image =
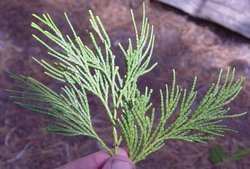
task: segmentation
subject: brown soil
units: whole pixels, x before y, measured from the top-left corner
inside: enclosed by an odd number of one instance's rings
[[[211,82],[215,81],[218,70],[230,66],[236,67],[237,76],[245,75],[246,79],[242,92],[231,105],[233,113],[238,113],[246,111],[250,112],[250,41],[233,32],[227,30],[217,25],[193,18],[173,8],[152,1],[146,2],[147,12],[151,23],[155,25],[156,39],[153,61],[158,62],[158,67],[140,80],[140,88],[145,84],[157,91],[167,83],[171,83],[171,69],[176,69],[178,83],[185,87],[190,87],[194,75],[198,75],[198,87],[201,91],[208,86]],[[30,57],[35,56],[46,58],[46,50],[30,36],[35,31],[30,28],[30,24],[34,19],[31,14],[49,13],[63,31],[69,31],[62,13],[66,11],[81,36],[86,39],[85,29],[90,29],[86,10],[91,9],[100,16],[112,40],[115,52],[119,57],[121,53],[117,46],[117,42],[126,43],[133,30],[132,24],[128,9],[133,8],[139,22],[141,14],[140,1],[110,0],[68,0],[26,0],[22,1],[14,0],[0,0],[0,65],[17,74],[29,75],[42,81],[49,86],[57,88],[60,84],[43,75],[42,70]],[[42,119],[42,115],[32,113],[13,104],[4,89],[9,88],[15,88],[16,83],[4,74],[0,73],[0,151],[0,168],[7,169],[31,169],[38,168],[43,169],[54,168],[98,150],[98,144],[91,139],[84,137],[66,137],[48,134],[41,129],[46,126]],[[222,146],[228,151],[232,151],[237,147],[250,148],[250,115],[245,116],[235,120],[228,120],[227,123],[234,129],[239,130],[239,133],[227,133],[225,137],[213,141],[206,145],[176,141],[168,141],[165,147],[138,164],[138,168],[149,169],[181,169],[185,168],[200,169],[218,169],[222,167],[212,164],[208,159],[209,149],[214,143]],[[92,108],[92,118],[97,130],[106,141],[110,141],[110,131],[109,124],[106,119],[106,115],[96,98],[92,97],[88,100]],[[228,169],[245,169],[250,168],[250,156],[239,161],[227,163],[224,167]],[[157,93],[153,97],[153,103],[159,107]],[[118,59],[119,64],[122,59]]]

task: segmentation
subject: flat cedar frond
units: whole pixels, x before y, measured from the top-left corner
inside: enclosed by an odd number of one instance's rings
[[[247,113],[234,114],[232,115],[226,113],[230,110],[226,105],[235,98],[241,89],[244,79],[243,77],[234,82],[234,74],[235,70],[233,69],[230,75],[230,69],[228,68],[225,79],[223,83],[221,81],[222,70],[221,70],[216,84],[212,84],[210,88],[204,96],[196,110],[192,110],[191,107],[196,98],[197,91],[195,91],[196,79],[194,80],[193,85],[190,91],[180,89],[180,87],[176,85],[176,78],[175,71],[173,71],[173,83],[171,89],[166,85],[165,99],[162,91],[160,91],[161,97],[161,117],[155,128],[153,128],[154,118],[154,108],[151,117],[145,115],[150,106],[149,101],[151,93],[146,88],[145,95],[139,95],[128,103],[125,107],[120,123],[121,129],[130,153],[130,158],[135,162],[141,161],[143,159],[148,155],[162,147],[164,145],[164,141],[170,139],[178,139],[192,142],[205,143],[216,138],[213,136],[223,136],[222,133],[232,130],[225,125],[220,124],[221,120],[227,118],[233,118],[241,116]],[[178,116],[172,124],[167,123],[168,118],[175,112],[178,112]]]
[[[32,36],[48,49],[48,55],[54,59],[51,61],[33,59],[46,69],[45,73],[51,77],[64,83],[64,87],[62,87],[63,94],[58,94],[40,82],[30,77],[18,76],[11,74],[12,78],[20,82],[20,90],[10,90],[16,103],[27,109],[44,114],[51,117],[47,120],[50,125],[46,130],[53,133],[72,136],[77,135],[88,136],[97,140],[103,148],[111,155],[116,155],[120,145],[124,140],[129,152],[130,158],[136,163],[144,159],[150,154],[156,151],[162,147],[167,139],[177,139],[194,142],[205,143],[217,136],[222,136],[225,131],[231,130],[227,126],[220,123],[224,118],[235,118],[243,115],[246,113],[236,114],[228,114],[229,109],[228,104],[237,96],[241,89],[244,78],[234,79],[235,70],[228,69],[224,81],[221,80],[222,74],[221,70],[217,82],[211,86],[199,103],[197,108],[192,109],[192,105],[196,99],[197,93],[195,89],[196,83],[196,77],[191,90],[181,89],[176,83],[176,78],[175,71],[173,71],[173,82],[170,88],[167,84],[165,93],[160,89],[161,105],[161,113],[156,112],[149,100],[153,91],[146,87],[143,94],[138,90],[137,85],[138,78],[152,70],[158,63],[150,64],[154,45],[155,37],[152,26],[148,23],[148,19],[145,15],[145,6],[143,6],[143,17],[140,30],[137,27],[133,13],[131,10],[132,19],[135,30],[135,37],[136,43],[132,45],[132,39],[127,40],[129,43],[126,49],[120,43],[119,46],[123,53],[126,69],[126,74],[122,76],[116,63],[115,56],[112,51],[111,41],[99,17],[89,11],[90,19],[90,23],[93,28],[94,32],[87,32],[94,48],[92,49],[85,45],[75,31],[67,15],[65,17],[72,32],[73,37],[63,34],[48,14],[45,14],[41,16],[33,15],[38,21],[43,23],[47,27],[43,29],[36,23],[32,22],[31,26],[56,45],[57,48],[52,47],[44,40],[37,35]],[[113,134],[113,147],[108,147],[104,141],[96,133],[92,124],[86,92],[90,92],[100,99],[109,117],[112,126]],[[170,124],[169,117],[174,114],[178,117]],[[121,130],[121,134],[117,132],[119,127]],[[154,117],[160,117],[158,120]]]
[[[7,90],[15,96],[11,96],[11,98],[15,99],[15,103],[23,107],[32,111],[47,115],[54,118],[50,120],[46,120],[51,126],[47,127],[46,130],[52,133],[70,136],[80,135],[87,136],[91,137],[98,140],[107,151],[110,151],[105,143],[99,137],[95,131],[92,125],[89,112],[89,108],[87,99],[85,91],[83,88],[77,88],[74,86],[69,84],[69,85],[62,88],[65,94],[58,94],[40,82],[30,77],[28,77],[11,75],[11,77],[22,84],[21,86],[24,91],[21,92],[17,90]],[[28,101],[34,101],[31,103]]]
[[[130,156],[131,159],[135,162],[139,161],[149,154],[157,150],[164,145],[163,140],[158,140],[154,143],[152,145],[152,136],[154,120],[154,108],[152,111],[151,116],[147,116],[146,113],[150,108],[151,104],[149,103],[152,91],[152,90],[148,91],[147,87],[144,94],[145,95],[140,95],[140,93],[138,90],[136,97],[131,100],[125,104],[123,111],[123,114],[120,121],[119,121],[122,131],[123,136],[125,139]]]
[[[166,91],[166,103],[161,105],[164,107],[171,107],[170,105],[176,104],[176,101],[180,103],[179,115],[175,121],[170,125],[166,129],[164,139],[178,139],[195,142],[206,143],[206,141],[214,139],[214,136],[223,136],[222,133],[230,129],[225,125],[220,124],[221,120],[228,118],[233,118],[241,116],[246,113],[235,114],[231,115],[227,114],[229,110],[228,103],[234,99],[238,94],[241,89],[244,78],[242,77],[236,81],[234,81],[234,74],[235,70],[233,69],[230,75],[230,69],[228,68],[224,82],[221,82],[222,69],[220,73],[216,84],[212,84],[209,90],[208,90],[196,109],[197,110],[192,110],[191,107],[196,97],[195,81],[192,88],[188,94],[184,89],[180,98],[173,99],[169,99],[174,91],[173,89],[169,95]],[[164,108],[161,109],[164,110]]]

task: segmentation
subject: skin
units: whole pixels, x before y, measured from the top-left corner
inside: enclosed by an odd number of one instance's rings
[[[117,156],[112,157],[104,151],[100,151],[89,155],[74,161],[67,164],[56,169],[135,169],[135,166],[131,160],[129,159],[128,154],[124,149],[119,149]]]

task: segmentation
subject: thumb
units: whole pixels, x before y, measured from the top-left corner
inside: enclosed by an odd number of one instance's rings
[[[108,160],[104,165],[102,169],[135,169],[135,165],[127,158],[125,158],[121,156],[118,156],[114,157]]]
[[[125,150],[120,149],[118,155],[109,159],[104,165],[102,169],[136,169],[134,164],[133,163],[128,157],[127,153],[123,152]]]

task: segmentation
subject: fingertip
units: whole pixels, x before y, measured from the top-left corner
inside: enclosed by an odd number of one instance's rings
[[[129,156],[127,150],[124,148],[119,148],[118,150],[118,154],[116,155],[121,156],[128,157]]]
[[[104,165],[102,169],[135,169],[135,166],[133,162],[127,157],[120,156],[116,156],[112,158],[107,161]]]

